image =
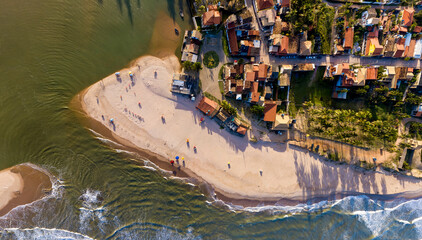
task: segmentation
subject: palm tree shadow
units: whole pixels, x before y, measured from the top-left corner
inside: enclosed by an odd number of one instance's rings
[[[131,24],[132,26],[133,24],[133,15],[132,11],[131,0],[124,0],[124,3],[126,7],[128,13],[128,17]],[[123,14],[123,4],[122,0],[116,0],[119,8],[120,13]],[[140,7],[140,0],[137,0],[138,6],[139,9]],[[102,0],[97,0],[100,1],[102,2]]]
[[[167,0],[169,14],[170,16],[173,20],[174,22],[175,20],[175,0]]]

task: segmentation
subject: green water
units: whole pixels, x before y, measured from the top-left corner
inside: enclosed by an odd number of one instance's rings
[[[11,1],[1,0],[0,8],[0,170],[20,163],[31,162],[46,169],[59,179],[54,196],[35,203],[22,209],[17,209],[0,219],[0,237],[8,239],[41,239],[71,235],[76,239],[85,236],[101,239],[191,239],[195,238],[212,239],[287,239],[368,238],[373,233],[357,215],[344,213],[355,210],[378,209],[370,199],[353,198],[352,210],[327,206],[308,211],[298,207],[295,215],[287,213],[288,208],[279,207],[280,211],[242,212],[231,211],[221,203],[213,203],[196,187],[164,177],[161,173],[143,167],[142,156],[134,157],[128,154],[116,151],[82,125],[76,113],[69,108],[70,101],[80,91],[102,78],[124,67],[132,60],[147,53],[156,17],[162,11],[174,18],[183,30],[190,27],[186,3],[168,0],[66,0],[15,0]],[[181,5],[185,10],[185,21],[181,20],[178,13]],[[104,201],[97,201],[97,194]]]

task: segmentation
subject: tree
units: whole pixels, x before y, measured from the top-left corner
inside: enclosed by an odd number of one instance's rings
[[[258,116],[258,117],[262,116],[264,111],[264,107],[262,106],[257,105],[253,105],[250,109],[252,113]]]
[[[202,69],[202,67],[201,63],[197,62],[195,62],[192,67],[194,69],[192,70],[198,71]]]
[[[367,90],[364,88],[360,88],[356,90],[356,93],[359,95],[363,95],[367,94]]]
[[[221,104],[222,108],[230,114],[234,116],[237,116],[237,112],[236,108],[235,108],[229,104],[226,100],[223,100]]]
[[[185,69],[185,70],[190,71],[188,70],[192,70],[193,66],[193,63],[189,61],[184,61],[186,62],[182,62],[184,63],[182,64]]]

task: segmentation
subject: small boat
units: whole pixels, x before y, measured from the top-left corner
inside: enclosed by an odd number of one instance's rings
[[[179,33],[178,29],[175,28],[175,34],[178,35],[179,35]]]
[[[181,18],[184,19],[184,14],[182,10],[180,9],[179,13]]]

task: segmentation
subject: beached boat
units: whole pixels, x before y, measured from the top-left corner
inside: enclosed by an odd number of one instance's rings
[[[180,9],[179,13],[181,18],[184,19],[184,14],[182,10]]]
[[[175,28],[175,34],[178,35],[179,35],[179,33],[178,29]]]

